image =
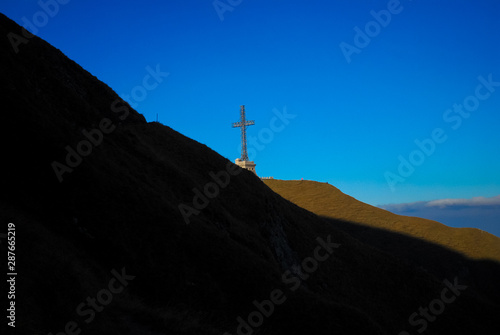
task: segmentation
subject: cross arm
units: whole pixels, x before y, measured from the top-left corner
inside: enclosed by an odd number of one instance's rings
[[[245,121],[244,123],[240,121],[241,122],[238,122],[232,123],[232,127],[238,127],[254,125],[255,123],[255,121],[253,120],[249,121]]]

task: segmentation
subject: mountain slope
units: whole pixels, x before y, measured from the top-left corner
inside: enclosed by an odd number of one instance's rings
[[[485,259],[500,262],[500,238],[481,230],[472,228],[452,228],[435,221],[420,218],[396,215],[387,211],[361,202],[343,193],[332,185],[311,181],[299,181],[265,180],[266,185],[288,200],[304,208],[321,216],[353,222],[368,226],[405,234],[437,244],[458,252],[473,259]]]
[[[96,334],[221,334],[225,333],[298,334],[394,334],[406,329],[414,333],[416,327],[408,323],[409,316],[438,297],[447,284],[439,277],[350,235],[334,226],[342,221],[324,219],[285,200],[248,171],[239,169],[209,148],[159,123],[148,123],[108,87],[41,39],[34,37],[15,54],[7,37],[9,33],[22,34],[21,27],[0,14],[0,91],[6,125],[7,161],[1,183],[0,222],[14,222],[16,229],[16,328],[8,328],[15,334],[81,333]],[[496,318],[500,309],[498,302],[478,294],[484,287],[465,289],[435,322],[427,323],[427,334],[497,333]],[[68,158],[69,149],[87,153],[82,144],[99,128],[104,135],[91,138],[98,144],[81,159]],[[72,166],[58,178],[53,162]],[[186,221],[180,205],[196,208]],[[209,194],[206,201],[196,197],[199,191]],[[459,284],[468,284],[457,273]]]

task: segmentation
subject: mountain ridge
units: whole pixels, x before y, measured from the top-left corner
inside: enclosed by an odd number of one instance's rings
[[[414,217],[397,215],[383,209],[363,203],[350,196],[343,193],[336,187],[327,183],[323,183],[311,181],[282,181],[278,179],[264,180],[264,182],[280,195],[301,207],[322,216],[354,222],[409,235],[442,245],[473,259],[484,259],[500,262],[500,238],[476,228],[452,228],[436,221]],[[480,245],[482,248],[470,248],[475,245]]]

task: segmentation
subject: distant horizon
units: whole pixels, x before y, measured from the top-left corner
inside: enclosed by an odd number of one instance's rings
[[[500,195],[500,131],[500,47],[495,33],[500,31],[500,2],[491,0],[471,1],[429,1],[390,0],[312,3],[296,0],[285,2],[241,1],[222,7],[192,0],[162,2],[150,0],[138,4],[132,1],[61,1],[47,2],[6,0],[0,7],[1,12],[54,46],[118,93],[149,121],[158,121],[208,146],[233,162],[240,156],[240,133],[230,125],[239,120],[239,106],[245,105],[248,119],[255,120],[255,125],[248,129],[249,155],[255,161],[258,175],[280,179],[306,179],[327,182],[359,200],[375,206],[406,204],[446,199],[492,198]],[[450,214],[445,219],[457,225],[463,224],[460,218]],[[436,215],[436,208],[430,213],[419,206],[421,215]],[[483,206],[476,208],[478,214],[491,215]],[[445,210],[461,213],[455,206]],[[162,76],[157,84],[149,79]],[[16,46],[23,52],[23,43]]]
[[[460,228],[477,228],[492,234],[500,238],[500,228],[499,224],[500,212],[500,195],[497,196],[487,198],[481,197],[466,199],[436,199],[429,201],[421,201],[409,203],[389,204],[379,205],[378,207],[400,215],[419,217],[432,220],[437,221],[451,227]]]

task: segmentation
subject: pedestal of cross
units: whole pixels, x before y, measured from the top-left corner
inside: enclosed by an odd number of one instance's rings
[[[232,124],[233,128],[237,128],[237,127],[241,128],[241,147],[242,149],[241,158],[236,159],[235,164],[252,172],[256,174],[255,168],[256,164],[252,161],[249,161],[247,149],[246,136],[246,127],[256,124],[253,120],[246,120],[245,107],[243,104],[240,108],[240,121]]]

